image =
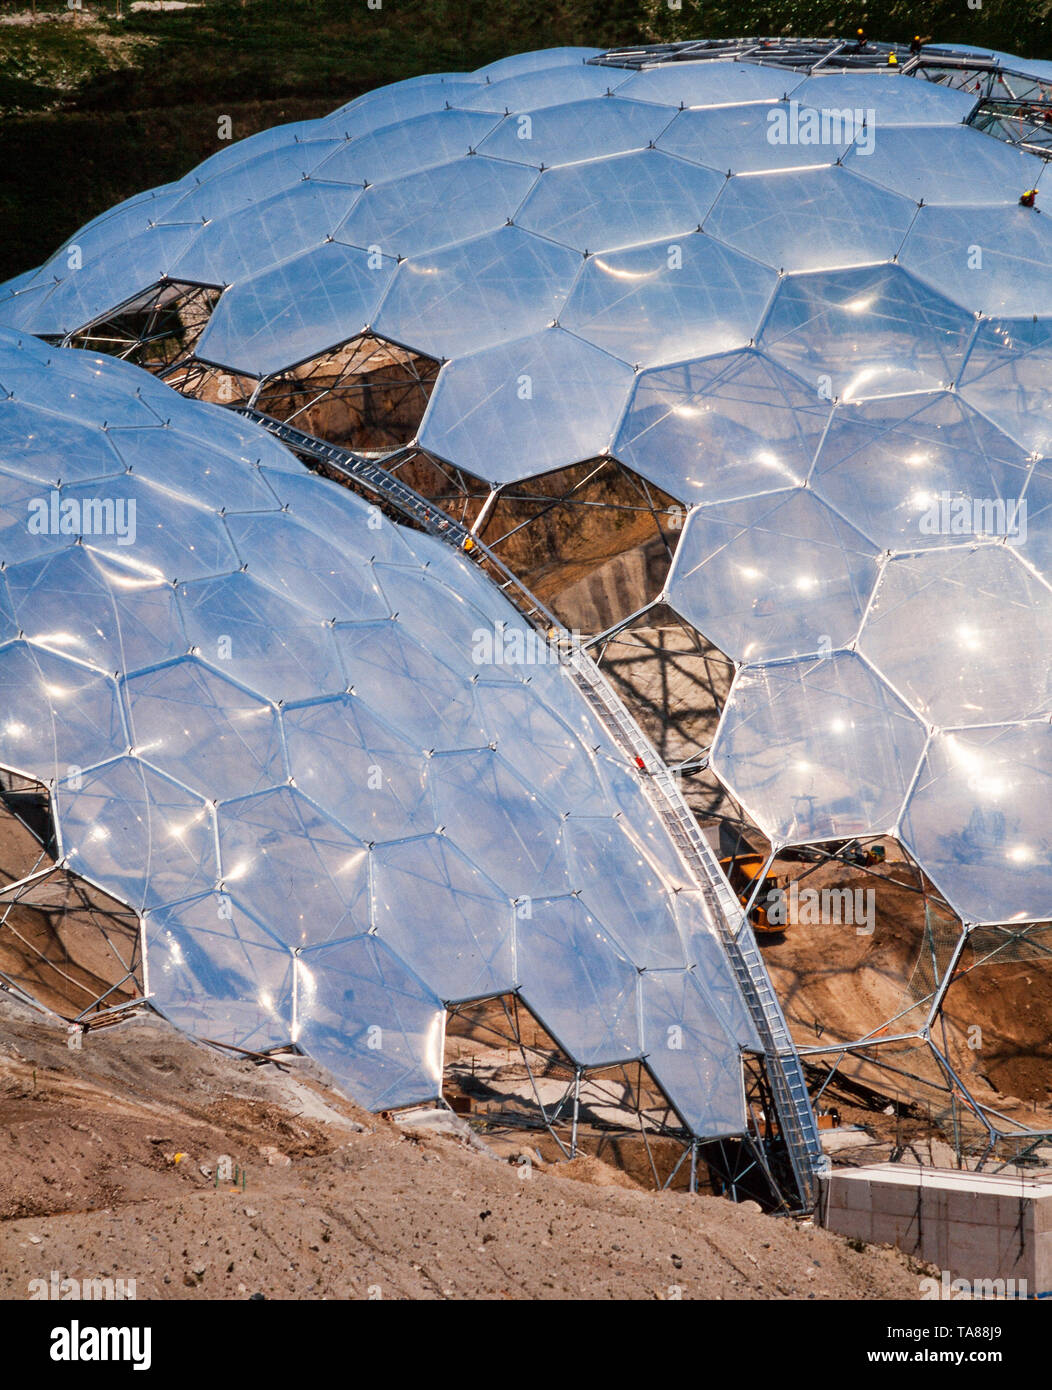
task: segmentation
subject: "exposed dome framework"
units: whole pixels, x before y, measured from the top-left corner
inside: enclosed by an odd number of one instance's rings
[[[824,42],[738,41],[604,54],[582,49],[520,56],[475,73],[420,78],[369,94],[321,121],[273,130],[222,151],[186,178],[98,218],[43,268],[14,282],[0,317],[57,339],[110,346],[156,368],[187,394],[244,402],[375,456],[474,527],[516,569],[530,571],[552,515],[624,527],[629,544],[654,534],[666,571],[642,608],[616,615],[598,646],[669,607],[730,658],[736,673],[715,739],[684,762],[688,772],[710,767],[777,851],[883,837],[915,861],[927,899],[962,921],[915,1033],[994,1139],[1004,1127],[975,1103],[930,1035],[965,944],[1005,925],[1013,939],[1040,931],[1052,914],[1052,849],[1037,810],[1047,796],[1049,590],[1047,377],[1052,245],[1042,213],[1019,202],[1045,175],[1035,123],[1050,98],[1047,66],[994,54]],[[385,351],[403,370],[403,396],[386,411],[405,448],[378,447],[345,397],[380,385],[354,365]],[[953,676],[947,684],[926,650],[933,626],[947,633]],[[995,524],[951,529],[956,505],[992,506]],[[839,116],[818,144],[801,139],[800,111]],[[1026,534],[1006,531],[1025,500]]]

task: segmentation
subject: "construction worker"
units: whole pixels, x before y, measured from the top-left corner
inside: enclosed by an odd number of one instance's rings
[[[856,45],[854,51],[860,52],[865,52],[867,47],[867,41],[864,29],[859,27],[856,32]]]

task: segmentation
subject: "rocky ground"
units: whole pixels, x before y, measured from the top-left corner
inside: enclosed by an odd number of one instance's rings
[[[0,1297],[27,1299],[33,1279],[134,1279],[136,1298],[208,1299],[435,1298],[488,1299],[910,1299],[918,1297],[919,1269],[892,1249],[853,1246],[818,1228],[710,1197],[643,1191],[629,1177],[594,1159],[526,1166],[493,1156],[460,1120],[420,1111],[411,1125],[366,1114],[343,1099],[311,1062],[260,1066],[196,1044],[149,1015],[89,1034],[79,1052],[68,1049],[64,1026],[0,994]]]

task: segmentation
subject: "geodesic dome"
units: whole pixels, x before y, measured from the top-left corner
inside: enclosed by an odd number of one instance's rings
[[[474,73],[416,78],[362,97],[322,120],[279,128],[223,149],[180,181],[135,198],[86,226],[40,270],[12,284],[0,318],[34,332],[69,337],[138,300],[212,288],[189,356],[252,385],[366,337],[435,360],[437,375],[416,439],[435,458],[495,488],[601,455],[614,458],[689,508],[664,597],[741,667],[713,751],[713,768],[776,844],[871,832],[897,834],[966,921],[1027,920],[1052,916],[1052,850],[1042,811],[1049,787],[1049,481],[1052,233],[1039,209],[1019,205],[1046,170],[1030,139],[1002,140],[1006,120],[988,94],[1041,95],[1049,76],[1042,64],[948,47],[921,67],[877,70],[886,53],[823,64],[767,46],[619,56],[578,49],[517,56]],[[964,505],[1020,517],[1017,534],[925,520]],[[819,140],[805,138],[806,112],[817,113]]]
[[[440,1094],[446,1004],[515,990],[581,1068],[643,1058],[693,1136],[742,1134],[746,1124],[741,1052],[760,1044],[700,892],[621,751],[593,716],[560,663],[526,665],[511,655],[524,621],[493,584],[448,546],[396,524],[345,488],[314,475],[264,432],[226,411],[181,397],[136,367],[0,331],[0,689],[0,765],[48,788],[61,865],[135,909],[144,922],[146,994],[177,1025],[207,1039],[259,1051],[295,1041],[374,1110],[427,1100]]]

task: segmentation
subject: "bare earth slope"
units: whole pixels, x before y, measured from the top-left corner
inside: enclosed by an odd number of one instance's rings
[[[837,1236],[712,1198],[644,1192],[596,1160],[580,1159],[564,1171],[535,1164],[527,1171],[491,1156],[471,1137],[410,1128],[359,1111],[332,1089],[312,1063],[296,1064],[288,1071],[229,1058],[181,1036],[157,1019],[145,1017],[89,1035],[81,1051],[70,1051],[62,1027],[0,995],[0,1297],[26,1299],[33,1278],[134,1278],[138,1298],[432,1298],[916,1298],[918,1277],[895,1251],[851,1248]],[[221,1154],[248,1171],[245,1188],[214,1179]]]

